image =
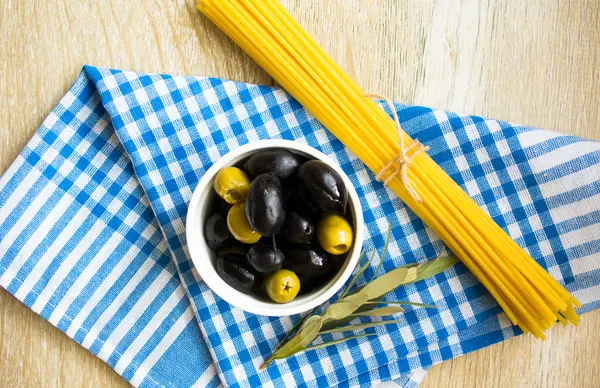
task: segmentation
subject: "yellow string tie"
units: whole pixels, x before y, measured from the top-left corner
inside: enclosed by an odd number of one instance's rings
[[[409,193],[418,203],[422,203],[422,199],[414,189],[409,179],[407,171],[415,157],[421,153],[428,151],[431,147],[425,146],[418,140],[412,140],[408,146],[404,147],[404,142],[403,131],[395,108],[391,101],[384,96],[377,94],[366,94],[365,97],[379,99],[385,101],[392,113],[395,123],[396,129],[398,133],[400,150],[398,154],[380,170],[376,177],[379,182],[383,181],[385,187],[399,174],[402,182],[404,186]],[[395,163],[396,167],[391,174],[390,173],[384,181],[383,178]]]

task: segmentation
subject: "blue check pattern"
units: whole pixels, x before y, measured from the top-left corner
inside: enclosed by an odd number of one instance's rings
[[[392,193],[378,183],[364,165],[282,89],[207,78],[135,73],[86,66],[83,72],[0,181],[0,285],[104,361],[135,386],[326,386],[417,385],[431,365],[518,335],[489,294],[461,264],[429,280],[400,288],[389,299],[435,304],[439,309],[411,309],[401,316],[404,323],[371,329],[377,336],[299,354],[259,372],[258,367],[298,317],[275,318],[252,315],[232,307],[212,293],[199,278],[186,252],[185,219],[188,202],[202,174],[220,157],[240,145],[261,139],[280,138],[303,142],[333,157],[349,176],[360,197],[366,225],[365,250],[382,249],[388,222],[392,225],[393,240],[383,267],[386,272],[400,265],[430,260],[448,251],[442,242]],[[600,307],[600,144],[523,126],[425,108],[396,104],[404,130],[431,148],[430,155],[522,246],[585,304],[582,312]],[[362,284],[374,274],[373,266],[359,279]],[[323,341],[339,338],[327,334]]]

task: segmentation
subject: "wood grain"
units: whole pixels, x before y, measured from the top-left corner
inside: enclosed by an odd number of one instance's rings
[[[600,6],[596,0],[375,0],[283,0],[284,5],[367,90],[381,92],[397,100],[532,125],[600,140]],[[215,76],[256,83],[273,83],[267,75],[195,9],[194,0],[150,1],[106,0],[4,0],[0,2],[0,173],[5,170],[76,77],[84,63],[149,72]],[[556,327],[544,343],[523,336],[434,367],[425,380],[424,387],[502,387],[506,386],[595,387],[600,372],[600,311],[586,314],[579,329]],[[119,387],[128,385],[107,366],[4,292],[0,291],[0,387]]]

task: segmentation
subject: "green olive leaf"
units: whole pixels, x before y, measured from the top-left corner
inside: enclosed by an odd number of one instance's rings
[[[329,321],[323,323],[322,330],[329,330],[346,324],[357,318],[350,316],[342,319]],[[372,303],[368,301],[353,313],[358,313],[372,310],[377,308],[377,304],[369,304]],[[383,298],[378,298],[379,300]],[[377,303],[382,303],[381,301]]]
[[[298,334],[300,337],[300,344],[303,348],[309,345],[317,336],[322,326],[322,318],[317,315],[309,317],[302,326]]]
[[[325,331],[320,332],[319,335],[327,334],[344,332],[351,331],[355,331],[374,327],[386,325],[391,324],[398,324],[403,322],[399,320],[389,320],[385,321],[379,321],[368,323],[362,324],[358,324],[346,326],[341,327]]]
[[[328,321],[342,319],[356,311],[361,305],[353,301],[345,301],[343,300],[329,306],[325,312],[323,316],[324,323]]]
[[[429,308],[433,308],[437,309],[438,307],[434,305],[420,303],[403,301],[392,301],[378,300],[376,301],[368,301],[364,304],[370,305],[374,305],[372,306],[383,304],[388,304],[407,305],[411,305],[417,307]]]
[[[345,342],[349,340],[362,338],[376,335],[376,333],[365,333],[363,334],[347,337],[340,339],[323,343],[305,348],[304,351],[314,350],[326,347],[332,345],[334,345]]]
[[[312,316],[306,320],[295,336],[281,347],[269,357],[261,367],[263,370],[272,360],[286,358],[302,350],[312,342],[317,337],[322,324],[322,318],[319,316]]]
[[[372,278],[371,277],[371,281],[375,279],[377,276],[381,268],[387,252],[390,240],[391,240],[391,224],[388,223],[388,227],[386,237],[385,243],[380,258],[379,263],[376,269]]]
[[[294,324],[294,325],[287,333],[284,337],[277,345],[274,350],[274,352],[281,348],[290,336],[295,333],[297,329],[310,317],[311,317],[316,310],[322,306],[319,306],[314,308],[308,313]]]
[[[298,352],[303,350],[305,346],[302,346],[302,341],[300,333],[295,335],[295,336],[282,346],[269,357],[261,367],[263,369],[272,361],[276,359],[281,359],[286,358]]]
[[[369,266],[374,256],[374,253],[369,259],[357,272],[343,292],[339,300],[327,308],[322,316],[312,314],[317,311],[312,311],[294,327],[282,341],[283,344],[299,325],[300,328],[294,337],[278,348],[263,364],[259,369],[263,369],[276,359],[282,359],[304,350],[311,350],[337,344],[352,339],[370,336],[376,334],[363,334],[344,338],[313,346],[308,346],[318,335],[323,334],[360,330],[384,325],[402,323],[398,320],[391,320],[344,326],[358,317],[367,316],[386,316],[405,311],[400,306],[376,307],[383,304],[400,305],[411,305],[419,307],[436,308],[435,306],[413,302],[393,301],[383,301],[382,296],[402,285],[432,277],[451,267],[458,262],[457,258],[449,256],[441,257],[419,265],[413,264],[397,268],[376,278],[382,263],[377,267],[374,278],[367,284],[358,288],[352,295],[346,296],[358,278]],[[391,233],[389,227],[382,259],[386,253]]]
[[[460,260],[453,256],[443,256],[419,265],[418,267],[416,279],[415,281],[426,279],[434,276],[442,272],[456,264]]]
[[[416,281],[417,275],[418,267],[400,267],[384,274],[375,279],[364,287],[360,292],[368,296],[369,300],[377,298],[384,295],[402,285]]]
[[[368,295],[360,290],[359,291],[355,293],[340,300],[339,302],[353,302],[361,306],[367,302],[370,299]]]
[[[385,316],[392,315],[398,313],[406,311],[401,307],[397,306],[388,306],[386,307],[376,308],[368,311],[360,312],[356,312],[348,316],[353,318],[360,317],[364,317]]]
[[[376,251],[374,251],[369,258],[365,264],[359,269],[345,288],[340,297],[340,299],[344,298],[348,293],[357,280],[365,271],[370,265],[376,253]],[[359,261],[360,261],[361,256],[362,258],[364,252],[362,252]]]

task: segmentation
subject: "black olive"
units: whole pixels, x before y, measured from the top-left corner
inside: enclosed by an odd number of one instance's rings
[[[245,209],[247,218],[251,228],[263,236],[270,236],[279,232],[285,220],[286,213],[284,209],[284,201],[281,182],[273,173],[266,173],[258,176],[252,183],[246,199]]]
[[[296,197],[299,191],[302,186],[301,182],[296,175],[295,175],[287,179],[282,181],[282,185],[285,199],[287,205],[288,201]]]
[[[298,275],[300,282],[302,286],[300,290],[299,295],[303,295],[309,293],[326,285],[331,279],[331,274],[323,276],[318,276]]]
[[[204,233],[206,241],[209,247],[214,250],[218,250],[235,242],[236,241],[230,232],[228,228],[225,216],[220,212],[212,215],[206,222],[204,228]]]
[[[263,242],[260,242],[250,247],[246,256],[249,264],[257,271],[263,273],[270,273],[278,270],[282,267],[285,257],[282,251],[269,246]]]
[[[216,261],[216,269],[219,276],[229,285],[239,291],[244,292],[248,292],[257,289],[260,285],[260,275],[258,274],[246,264],[243,255],[235,254],[224,254],[226,255],[219,256]]]
[[[303,186],[299,188],[297,198],[297,202],[295,202],[295,209],[297,209],[304,213],[312,215],[315,219],[320,217],[324,212],[310,200],[308,196],[304,187]]]
[[[213,213],[220,213],[226,216],[226,215],[232,205],[229,204],[219,196],[214,196],[214,200],[211,207],[213,211]]]
[[[246,264],[246,256],[243,252],[237,251],[224,250],[224,252],[219,254],[218,258],[222,258],[228,261],[239,263]]]
[[[222,248],[217,252],[219,256],[226,254],[237,254],[242,255],[244,259],[248,250],[248,245],[246,244],[240,244],[240,243],[236,241],[232,241],[231,243],[226,246]]]
[[[317,250],[312,247],[304,245],[305,246],[297,246],[286,250],[286,258],[285,267],[295,272],[300,276],[324,276],[330,273],[334,266],[334,262],[329,254],[323,251]]]
[[[324,212],[345,213],[347,202],[348,193],[341,177],[336,171],[323,162],[316,160],[305,162],[298,170],[298,176],[302,183],[304,194],[309,201]]]
[[[289,151],[281,149],[271,149],[259,152],[252,156],[244,165],[244,170],[253,176],[257,176],[266,173],[272,173],[281,179],[287,179],[295,173],[299,165],[297,158]]]
[[[286,207],[286,211],[295,211],[302,214],[309,214],[312,216],[317,216],[322,214],[322,211],[312,204],[304,193],[304,188],[299,178],[296,175],[282,182]]]
[[[314,224],[311,219],[296,212],[292,211],[287,213],[286,219],[281,231],[281,235],[285,242],[296,244],[307,244],[311,242],[315,234],[315,229]]]
[[[303,154],[295,154],[295,156],[299,163],[299,165],[301,165],[305,163],[310,160],[314,160],[314,158],[302,155]]]

